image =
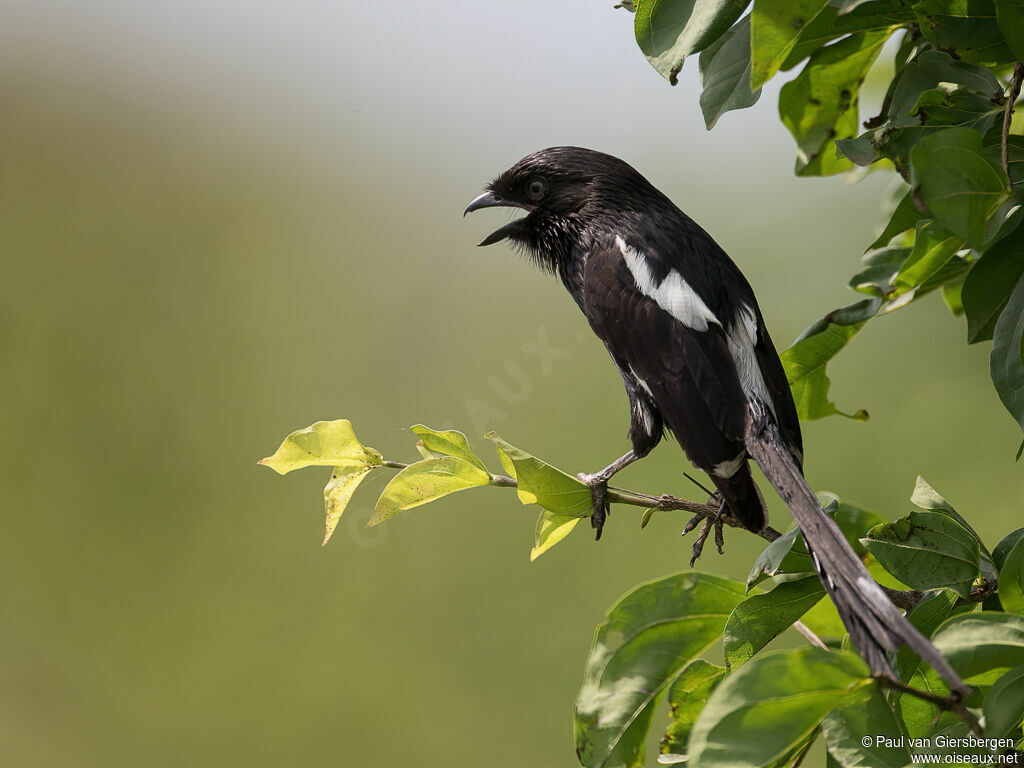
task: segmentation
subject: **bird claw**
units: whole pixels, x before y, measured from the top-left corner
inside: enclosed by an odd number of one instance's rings
[[[685,535],[700,526],[700,530],[692,546],[692,555],[689,563],[691,568],[702,555],[705,543],[713,529],[715,534],[714,541],[719,554],[724,554],[724,514],[726,507],[724,499],[720,505],[718,513],[714,518],[708,517],[701,513],[695,514],[684,528],[682,535]],[[709,501],[714,500],[719,494],[715,494]]]
[[[591,517],[591,524],[595,531],[595,541],[600,540],[604,525],[610,514],[610,505],[607,498],[607,479],[598,474],[578,473],[577,478],[590,488],[592,506],[594,511]]]

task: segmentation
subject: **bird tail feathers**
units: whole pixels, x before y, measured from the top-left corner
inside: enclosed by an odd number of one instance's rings
[[[752,418],[746,439],[747,451],[786,504],[802,533],[816,570],[855,646],[867,662],[873,675],[897,679],[886,658],[886,651],[894,652],[902,645],[907,645],[925,661],[956,691],[967,695],[969,687],[948,664],[937,648],[913,626],[874,580],[845,538],[835,521],[824,512],[814,493],[805,480],[797,462],[786,447],[770,409],[752,401],[750,408]]]

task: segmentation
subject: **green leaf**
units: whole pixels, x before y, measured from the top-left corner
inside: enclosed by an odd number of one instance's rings
[[[502,465],[508,473],[518,480],[517,494],[522,504],[536,504],[557,515],[580,517],[592,515],[593,511],[589,488],[577,479],[506,442],[492,432],[485,436],[494,442]]]
[[[673,85],[686,57],[703,49],[723,35],[739,17],[751,0],[642,0],[637,6],[634,18],[634,30],[637,43],[651,65]]]
[[[914,177],[925,205],[938,223],[973,247],[981,247],[988,218],[1006,198],[1008,193],[1006,176],[1002,169],[987,156],[982,145],[981,136],[971,128],[949,128],[922,139],[912,150],[910,156]]]
[[[1006,738],[1015,733],[1019,734],[1022,721],[1024,717],[1024,665],[1019,665],[1006,672],[992,687],[984,702],[985,727],[984,731],[986,738]]]
[[[322,546],[326,545],[331,537],[338,523],[354,492],[371,468],[369,465],[350,464],[335,467],[329,480],[324,489],[324,496],[326,517],[325,530]]]
[[[824,491],[817,494],[819,500],[827,513],[834,517],[842,533],[858,556],[862,557],[867,552],[859,540],[871,529],[887,521],[878,514],[854,503],[840,498],[831,492]]]
[[[792,392],[799,416],[803,420],[813,420],[836,414],[859,420],[867,420],[867,412],[862,410],[850,415],[841,411],[828,398],[830,382],[825,370],[826,365],[879,309],[881,302],[878,298],[870,298],[833,311],[807,328],[796,341],[780,355]]]
[[[999,573],[998,596],[1005,612],[1024,616],[1024,537],[1016,542],[1016,544],[1008,553]]]
[[[755,0],[754,7],[751,15],[752,87],[759,88],[776,73],[794,47],[803,29],[828,6],[828,0],[790,0],[783,2],[776,0]]]
[[[950,312],[955,316],[961,316],[964,312],[962,297],[963,280],[956,282],[951,282],[943,285],[942,290],[942,294],[943,300]]]
[[[904,66],[897,76],[888,114],[893,118],[910,114],[918,107],[921,95],[946,83],[958,85],[982,95],[993,106],[991,99],[1002,95],[1003,89],[997,78],[987,68],[974,66],[954,59],[945,52],[931,50],[923,52]]]
[[[959,721],[954,714],[941,711],[936,704],[908,694],[901,694],[896,697],[895,708],[898,716],[905,726],[909,737],[917,739],[930,737],[937,730]],[[948,694],[949,688],[937,673],[926,665],[921,664],[913,674],[905,680],[909,686],[941,696]]]
[[[1024,527],[1015,530],[1009,534],[997,544],[993,551],[993,560],[997,569],[1001,569],[1005,563],[1007,556],[1014,547],[1024,536]]]
[[[642,764],[644,742],[656,702],[675,678],[721,636],[726,620],[733,609],[743,598],[743,586],[734,581],[687,571],[638,586],[610,609],[606,619],[597,629],[574,712],[574,732],[577,756],[583,766],[633,766]]]
[[[932,637],[933,644],[943,653],[949,663],[963,678],[968,679],[992,670],[1015,667],[1024,663],[1024,618],[1011,614],[984,612],[955,617],[943,624]]]
[[[750,79],[751,68],[750,47],[750,17],[746,16],[700,54],[699,70],[702,87],[700,105],[707,129],[711,130],[725,112],[749,107],[758,101],[761,89],[751,90]]]
[[[746,585],[747,590],[769,577],[782,574],[815,572],[799,528],[794,527],[767,546],[757,558],[748,575]]]
[[[724,644],[726,663],[732,670],[746,663],[772,640],[788,628],[825,595],[819,577],[812,575],[798,580],[779,583],[769,592],[749,597],[735,608],[727,621],[724,632]]]
[[[872,0],[867,3],[848,12],[840,13],[834,2],[825,7],[814,19],[801,30],[797,42],[782,64],[781,70],[789,70],[829,42],[842,36],[862,32],[875,32],[882,31],[894,26],[901,26],[916,19],[913,13],[901,0]]]
[[[574,528],[581,518],[577,516],[571,516],[552,513],[543,509],[537,521],[535,532],[535,542],[530,554],[531,563],[566,537]]]
[[[683,762],[686,758],[690,733],[707,699],[727,673],[725,669],[700,659],[689,664],[680,676],[673,682],[668,694],[668,702],[671,708],[669,725],[661,741],[659,751],[662,756],[658,763]]]
[[[1017,422],[1024,430],[1024,275],[1018,281],[995,325],[993,336],[993,344],[990,356],[990,373],[997,392],[1004,405]]]
[[[390,518],[401,511],[419,506],[458,491],[490,484],[490,473],[460,458],[447,456],[440,458],[425,459],[405,467],[388,483],[377,502],[373,516],[367,525],[372,527]]]
[[[980,574],[980,554],[978,540],[961,525],[947,516],[932,512],[913,512],[896,522],[875,526],[861,542],[886,570],[902,582],[914,589],[928,589],[948,587],[965,597],[969,594],[971,586]]]
[[[814,731],[828,713],[871,683],[865,663],[853,653],[828,651],[813,647],[805,647],[797,650],[760,655],[727,677],[712,694],[701,713],[690,737],[690,764],[706,768],[760,768],[790,753]]]
[[[1018,211],[1004,229],[1005,234],[986,249],[982,258],[975,263],[965,279],[962,297],[968,322],[968,343],[974,343],[992,338],[997,320],[1007,304],[1014,288],[1024,273],[1024,239],[1017,231],[1024,220],[1024,211]]]
[[[901,247],[886,247],[866,253],[862,258],[865,267],[850,279],[849,284],[854,290],[874,296],[883,298],[894,293],[892,282],[895,276],[911,254],[911,248]]]
[[[891,708],[877,686],[870,686],[860,690],[829,713],[824,719],[822,725],[828,751],[843,768],[902,768],[911,762],[909,751],[904,745],[903,734]],[[867,746],[864,742],[866,737],[873,739]]]
[[[869,247],[869,251],[885,247],[895,236],[913,228],[924,215],[914,202],[912,192],[908,191],[903,196],[894,211],[890,220],[879,236]]]
[[[831,175],[851,168],[850,160],[836,156],[835,140],[856,137],[858,126],[858,92],[863,79],[879,53],[889,31],[853,35],[816,52],[797,78],[782,87],[779,99],[780,117],[796,141],[798,147],[796,169],[797,175]]]
[[[1008,45],[1017,61],[1024,61],[1024,9],[1018,0],[995,0],[995,10],[998,24]]]
[[[257,462],[283,475],[293,470],[311,466],[342,466],[348,464],[359,464],[378,467],[381,463],[381,455],[371,448],[364,447],[356,437],[348,420],[344,420],[320,421],[288,435],[274,454]]]
[[[947,589],[940,589],[925,596],[907,616],[908,620],[924,637],[928,637],[946,620],[952,615],[958,598],[957,592]],[[897,653],[895,668],[900,678],[905,680],[910,678],[920,666],[922,659],[907,646],[902,646]]]
[[[434,430],[421,424],[409,427],[420,439],[427,450],[432,453],[460,458],[486,472],[487,468],[482,461],[472,450],[465,435],[461,432],[453,430],[441,431]]]
[[[914,5],[921,31],[927,40],[941,50],[955,50],[961,59],[976,64],[1002,64],[1013,60],[1013,56],[1004,39],[996,19],[995,8],[991,0],[922,0]]]
[[[895,295],[903,294],[923,284],[932,277],[953,258],[954,254],[965,245],[963,239],[947,232],[935,221],[928,221],[917,232],[913,248],[909,256],[892,280]]]
[[[915,482],[915,488],[910,499],[913,504],[925,510],[937,512],[951,518],[970,533],[978,543],[980,554],[981,575],[986,578],[996,579],[996,568],[991,554],[982,541],[980,536],[964,517],[922,477],[918,476]]]

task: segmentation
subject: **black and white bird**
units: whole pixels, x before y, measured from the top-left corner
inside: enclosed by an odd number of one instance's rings
[[[893,676],[884,653],[907,643],[961,693],[968,689],[939,653],[905,618],[871,577],[804,479],[801,430],[788,382],[751,287],[739,269],[714,239],[628,164],[613,156],[577,147],[554,147],[528,155],[499,176],[464,211],[500,206],[521,208],[528,212],[485,237],[480,246],[507,240],[530,256],[541,268],[557,275],[608,350],[621,375],[630,403],[629,437],[633,448],[600,472],[579,476],[591,487],[594,506],[592,521],[599,539],[607,514],[606,483],[615,472],[649,453],[669,430],[695,466],[710,475],[725,510],[752,531],[762,531],[767,521],[765,503],[751,475],[748,460],[753,458],[788,506],[804,536],[815,567],[852,638],[876,675]]]

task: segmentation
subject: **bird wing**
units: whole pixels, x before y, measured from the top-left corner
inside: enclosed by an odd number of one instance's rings
[[[605,342],[614,357],[648,389],[667,426],[672,430],[694,465],[708,470],[724,462],[734,462],[742,452],[747,418],[744,396],[723,329],[697,295],[680,279],[668,278],[656,284],[637,280],[617,241],[593,246],[586,258],[583,283],[583,309],[595,333]]]

